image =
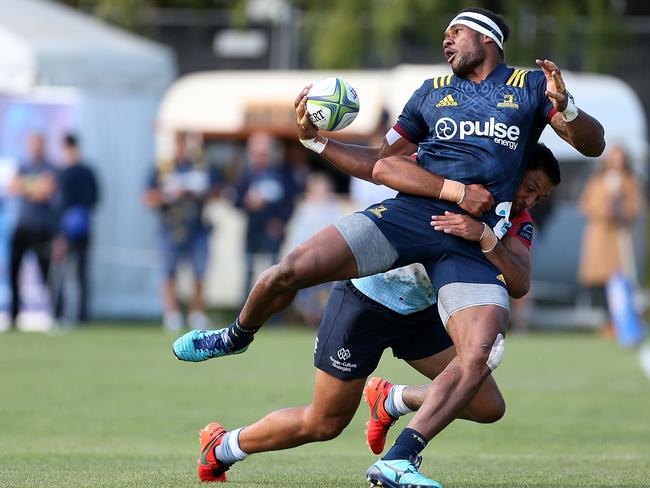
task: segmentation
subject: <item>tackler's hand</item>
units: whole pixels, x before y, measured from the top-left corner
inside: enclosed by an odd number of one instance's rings
[[[479,241],[482,235],[485,226],[480,222],[469,216],[445,211],[444,215],[436,216],[431,216],[431,225],[434,230],[457,236],[470,241]]]

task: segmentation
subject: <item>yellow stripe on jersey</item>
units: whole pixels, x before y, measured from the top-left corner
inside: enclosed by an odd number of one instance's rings
[[[509,79],[507,80],[506,85],[509,85],[515,87],[523,88],[525,79],[525,75],[527,74],[528,70],[515,69]]]
[[[509,79],[507,80],[506,85],[511,85],[516,77],[517,77],[520,71],[519,69],[514,69],[514,70]]]
[[[526,75],[528,72],[528,70],[523,70],[519,78],[519,82],[518,86],[523,89],[525,80]]]
[[[434,77],[433,80],[433,85],[434,89],[442,88],[443,87],[450,84],[452,79],[452,75],[444,75],[446,76]]]

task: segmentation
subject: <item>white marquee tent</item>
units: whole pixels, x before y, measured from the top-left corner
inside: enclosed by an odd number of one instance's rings
[[[151,213],[142,207],[140,200],[149,166],[153,163],[155,119],[160,98],[175,76],[176,68],[172,53],[166,48],[110,26],[94,18],[62,5],[44,0],[0,0],[0,94],[26,96],[41,91],[41,87],[67,87],[76,90],[79,106],[79,131],[83,152],[97,172],[102,188],[101,202],[96,213],[92,262],[93,292],[92,311],[99,316],[149,315],[159,308],[156,262],[151,251],[155,246],[155,222]]]

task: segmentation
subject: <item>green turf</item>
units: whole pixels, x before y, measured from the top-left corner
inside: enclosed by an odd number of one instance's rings
[[[94,327],[58,335],[36,335],[11,332],[0,335],[0,487],[173,487],[200,486],[194,471],[197,454],[196,430],[214,419],[231,428],[249,423],[272,409],[306,403],[311,398],[313,331],[270,328],[262,333],[246,355],[198,364],[184,364],[171,357],[170,338],[155,328]],[[535,335],[509,338],[506,359],[496,375],[509,405],[504,420],[491,426],[457,422],[431,443],[424,453],[423,472],[442,481],[446,488],[565,487],[650,487],[650,381],[641,375],[635,354],[619,350],[616,345],[585,335]],[[336,440],[276,453],[257,454],[230,470],[230,484],[237,487],[365,487],[364,472],[375,458],[364,445],[363,430],[366,410],[361,408],[349,428]],[[403,382],[419,382],[419,377],[400,362],[386,355],[378,372]],[[396,427],[407,425],[404,419]]]

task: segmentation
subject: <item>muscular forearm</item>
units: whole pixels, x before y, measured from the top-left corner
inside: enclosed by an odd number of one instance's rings
[[[513,252],[508,246],[515,244],[510,242],[510,238],[506,237],[505,242],[499,241],[491,252],[486,253],[486,257],[500,270],[505,279],[509,295],[515,298],[520,298],[528,293],[530,286],[530,260]]]
[[[438,198],[441,192],[442,186],[444,182],[444,178],[428,171],[413,162],[411,158],[406,156],[381,159],[375,164],[372,173],[372,178],[375,183],[382,184],[398,191],[417,196],[421,196],[431,198]]]
[[[562,137],[584,155],[591,157],[596,157],[601,155],[605,147],[604,130],[601,124],[594,118],[580,109],[578,117],[570,122],[566,122],[559,113],[554,115],[552,123],[557,132]]]
[[[344,143],[329,139],[321,155],[327,159],[330,163],[338,169],[352,176],[373,182],[373,169],[379,156],[379,148],[375,148]]]
[[[531,265],[529,248],[522,243],[518,238],[507,236],[500,242],[493,231],[486,225],[466,215],[461,215],[446,211],[443,215],[432,215],[432,225],[435,231],[440,231],[471,241],[477,242],[487,259],[494,264],[503,275],[510,295],[515,298],[520,298],[528,292],[530,285],[530,273]]]

